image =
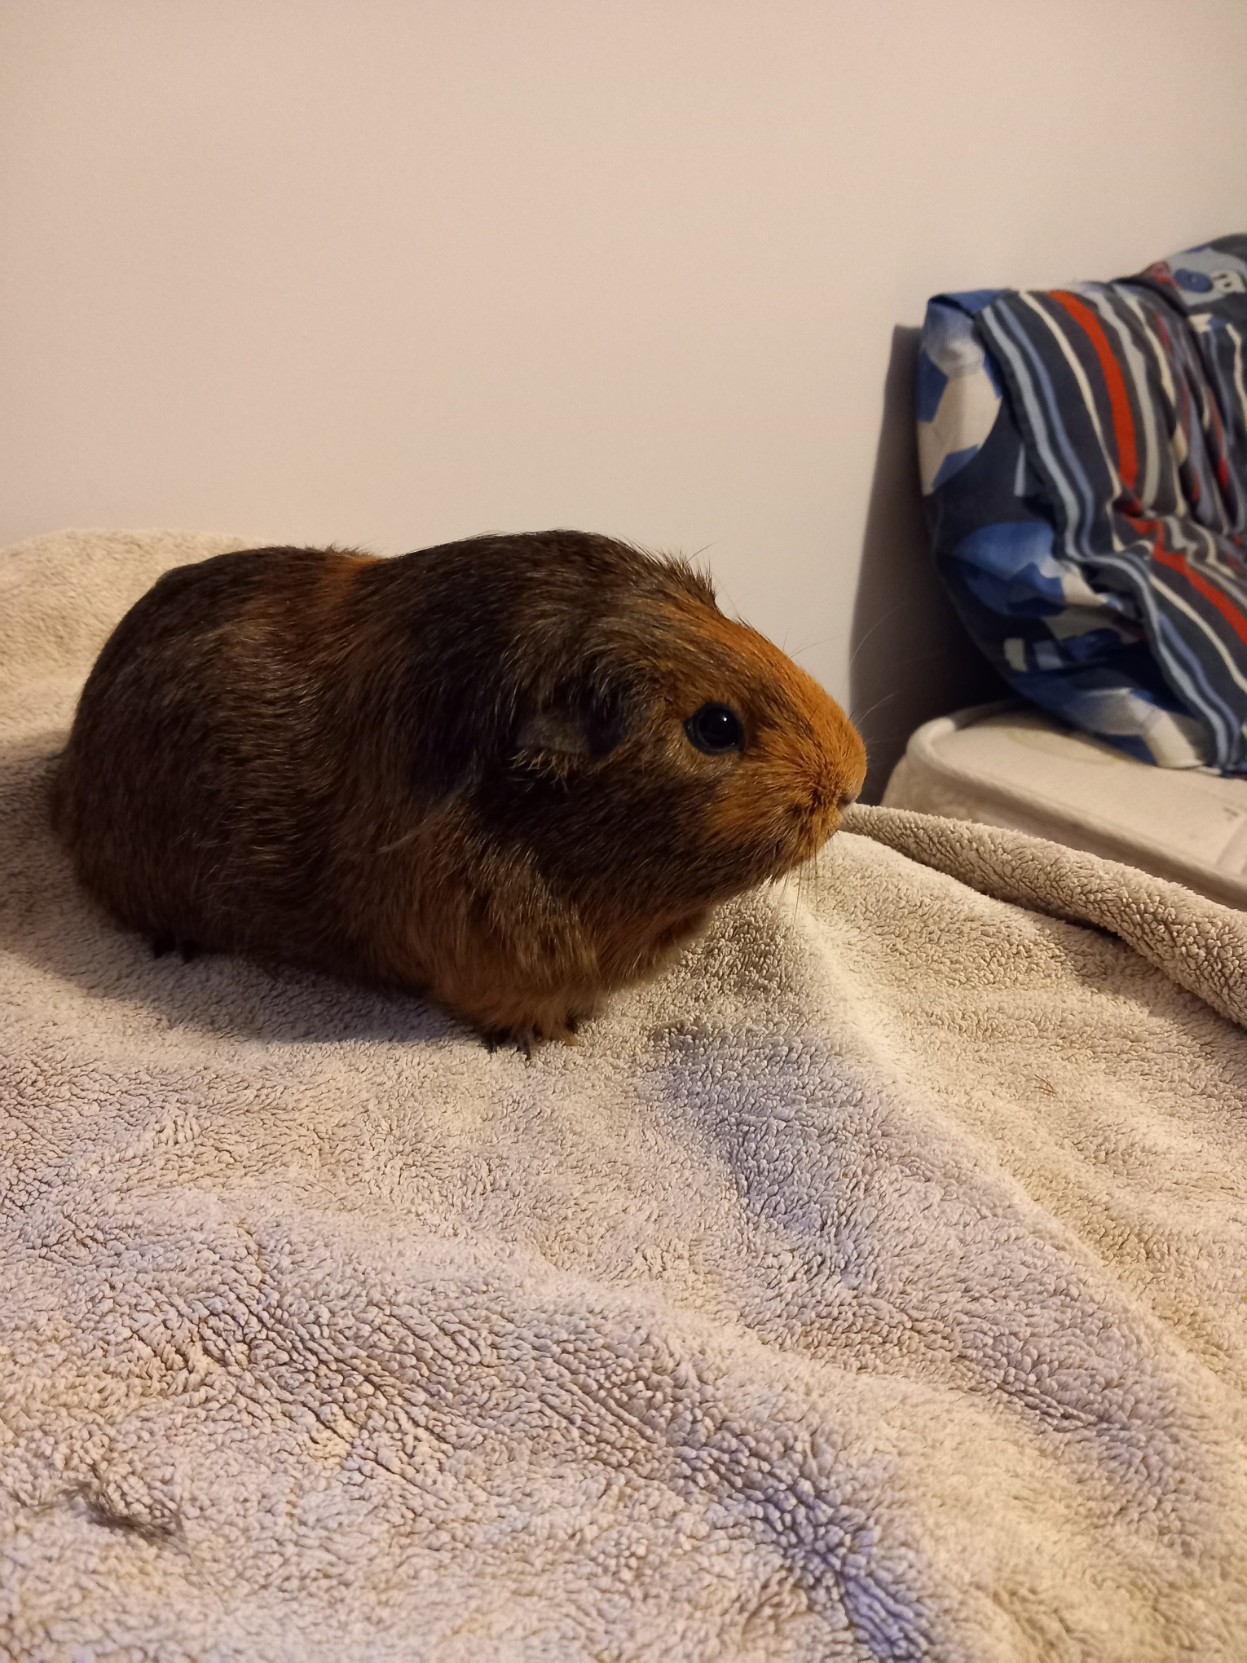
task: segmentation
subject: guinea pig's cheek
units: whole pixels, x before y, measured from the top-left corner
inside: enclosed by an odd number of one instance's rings
[[[787,816],[785,800],[761,769],[742,767],[732,778],[723,780],[706,814],[705,829],[710,844],[714,847],[725,883],[736,889],[748,887],[780,872],[802,858],[797,846],[801,839],[801,829]]]

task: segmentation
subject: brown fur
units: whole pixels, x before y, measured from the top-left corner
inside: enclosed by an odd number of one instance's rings
[[[602,537],[557,532],[475,539],[389,560],[330,550],[269,549],[232,554],[167,573],[118,625],[86,682],[57,784],[58,820],[84,885],[125,925],[183,946],[235,951],[426,992],[487,1030],[521,1039],[568,1038],[608,991],[654,972],[724,899],[807,860],[837,827],[840,807],[860,789],[866,758],[855,728],[815,682],[755,631],[722,616],[702,575]],[[689,742],[684,721],[708,701],[732,706],[746,727],[742,752],[707,756]]]

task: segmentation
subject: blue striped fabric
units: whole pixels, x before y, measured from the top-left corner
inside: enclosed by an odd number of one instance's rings
[[[917,376],[917,416],[924,489],[939,569],[971,634],[1014,688],[1056,715],[1151,762],[1247,771],[1247,238],[1235,235],[1188,251],[1129,279],[1051,291],[984,291],[936,297],[928,307]]]

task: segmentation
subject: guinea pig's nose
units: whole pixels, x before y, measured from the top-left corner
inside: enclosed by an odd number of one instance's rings
[[[836,811],[842,807],[844,799],[833,787],[816,786],[809,793],[804,810],[804,815],[817,822],[826,822],[832,819]]]
[[[833,788],[817,786],[811,791],[808,803],[809,811],[816,814],[823,812],[832,802],[838,811],[844,812],[857,801],[858,792],[838,791]]]

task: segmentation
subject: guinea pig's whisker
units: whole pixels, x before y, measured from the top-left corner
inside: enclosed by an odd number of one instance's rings
[[[894,619],[899,613],[913,609],[919,604],[911,596],[898,602],[877,618],[853,648],[849,664],[850,672],[855,667],[858,657],[880,628]]]
[[[837,636],[827,636],[806,644],[798,648],[785,649],[794,660],[798,660],[805,654],[823,646],[838,638]]]
[[[859,714],[855,711],[852,716],[855,725],[859,726],[867,721],[874,713],[882,708],[899,696],[899,690],[893,690],[872,703],[865,711]]]

